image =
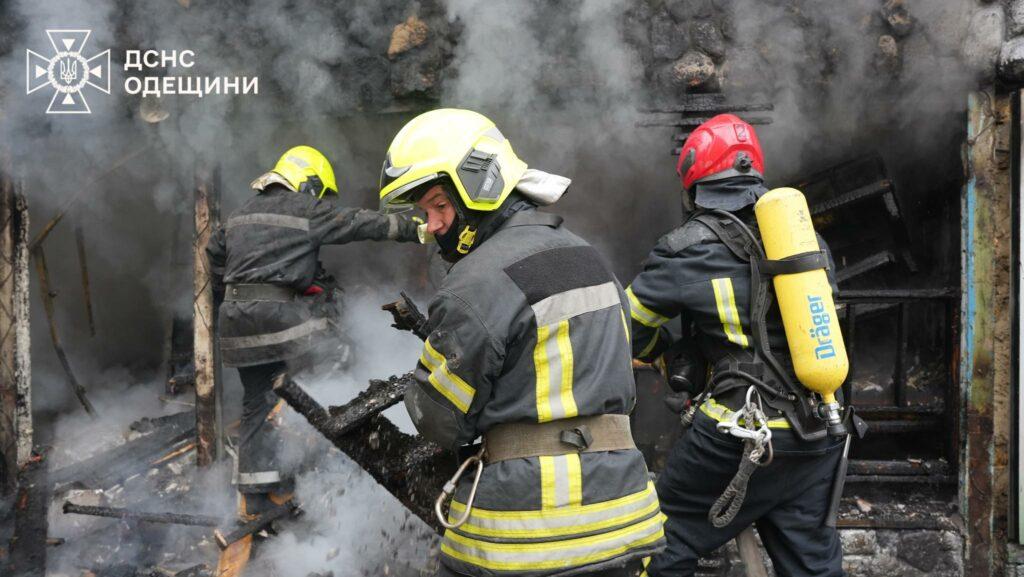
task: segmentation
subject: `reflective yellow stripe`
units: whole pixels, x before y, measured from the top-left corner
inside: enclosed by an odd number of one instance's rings
[[[475,509],[471,512],[469,520],[457,529],[462,535],[509,539],[537,539],[578,535],[616,528],[645,519],[652,515],[659,514],[659,504],[652,490],[644,494],[650,494],[652,498],[646,502],[642,501],[629,508],[624,507],[625,513],[612,515],[598,515],[598,520],[584,523],[578,518],[555,518],[544,520],[537,520],[531,523],[517,520],[505,521],[479,519]],[[464,509],[464,504],[456,507],[454,502],[449,514],[449,522],[454,522]]]
[[[631,334],[629,324],[626,319],[624,310],[620,308],[620,314],[624,328],[627,342],[627,344],[631,344],[632,335]]]
[[[540,456],[539,459],[541,471],[541,505],[542,509],[550,509],[556,507],[555,484],[555,465],[553,456]]]
[[[578,505],[582,503],[582,479],[579,454],[569,454],[554,456],[539,456],[541,471],[540,481],[541,485],[541,499],[542,509],[551,509]]]
[[[535,392],[538,421],[545,422],[577,416],[578,412],[572,390],[574,361],[569,332],[569,319],[551,325],[539,326],[537,330],[537,341],[533,354],[536,376],[536,387]]]
[[[423,354],[421,354],[420,361],[430,372],[428,379],[432,386],[462,412],[467,413],[475,395],[475,389],[458,376],[451,372],[447,366],[447,359],[432,347],[428,339],[424,344]]]
[[[561,371],[560,394],[563,412],[559,418],[570,418],[578,415],[578,411],[573,394],[573,378],[574,360],[569,333],[569,320],[565,320],[559,323],[557,333],[557,343],[561,361]]]
[[[546,520],[558,517],[578,517],[583,518],[640,502],[650,497],[654,490],[654,484],[649,482],[646,488],[642,491],[611,500],[593,504],[563,507],[555,510],[512,511],[490,510],[474,506],[472,510],[473,517],[503,521],[523,521]],[[457,501],[453,500],[451,504],[451,510],[460,513],[464,510],[465,505]]]
[[[582,504],[582,477],[580,456],[577,454],[568,454],[564,456],[567,462],[568,474],[569,501],[568,506],[577,506]]]
[[[637,357],[641,358],[646,358],[652,351],[658,342],[659,338],[660,329],[655,329],[651,338],[649,342]]]
[[[653,544],[664,538],[663,516],[657,515],[645,521],[616,530],[594,536],[549,542],[529,543],[496,543],[468,538],[449,530],[445,534],[441,549],[444,554],[467,563],[491,570],[525,571],[574,567],[611,559],[633,550]]]
[[[727,407],[719,403],[713,399],[709,399],[700,406],[701,412],[719,422],[730,420],[735,413]],[[790,429],[791,425],[786,418],[782,417],[768,420],[768,427],[772,429]],[[738,422],[742,425],[746,424],[744,419],[740,418]]]
[[[730,277],[712,279],[713,288],[720,320],[726,337],[729,341],[742,347],[748,347],[748,339],[743,333],[739,314],[736,305],[733,287]]]
[[[653,328],[659,327],[670,320],[670,318],[657,313],[642,304],[633,292],[631,286],[625,290],[629,300],[631,311],[631,318],[644,325]]]
[[[538,422],[546,422],[551,420],[551,408],[549,400],[550,392],[550,374],[546,349],[546,345],[549,335],[549,326],[539,326],[537,330],[537,341],[534,351],[534,360],[536,376],[536,405],[538,416]]]

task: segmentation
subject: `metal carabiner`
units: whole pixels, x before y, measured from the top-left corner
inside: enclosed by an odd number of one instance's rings
[[[441,493],[435,501],[434,512],[441,525],[448,529],[454,529],[465,523],[469,518],[484,465],[483,460],[486,448],[481,447],[480,451],[475,455],[469,457],[463,462],[450,480],[444,485]],[[473,481],[463,514],[453,523],[447,522],[447,516],[443,511],[444,502],[453,497],[460,479],[470,465],[476,462],[476,469]]]
[[[727,418],[718,422],[716,425],[716,429],[721,433],[728,434],[742,438],[746,438],[743,433],[737,431],[746,431],[739,423],[739,420],[743,414],[739,411],[731,411]]]

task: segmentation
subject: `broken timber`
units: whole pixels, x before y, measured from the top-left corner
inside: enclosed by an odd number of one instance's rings
[[[78,505],[69,501],[65,501],[62,508],[63,514],[75,514],[104,517],[125,519],[142,522],[191,526],[216,527],[221,524],[221,520],[216,517],[204,515],[163,512],[148,512],[138,511],[122,508]]]
[[[83,295],[91,337],[96,335],[96,330],[91,297],[90,277],[89,276],[83,229],[80,224],[75,226],[75,235],[81,276],[82,280]]]
[[[55,351],[67,377],[68,383],[76,397],[90,416],[96,416],[95,410],[86,395],[86,391],[76,378],[71,368],[70,363],[59,337],[56,324],[53,298],[55,293],[51,292],[45,254],[41,245],[32,250],[40,285],[41,295],[49,326],[50,335]]]
[[[289,515],[296,515],[299,510],[293,501],[275,506],[252,519],[238,525],[226,533],[219,529],[214,531],[214,537],[220,549],[225,550],[234,543],[265,528],[276,520]]]
[[[417,516],[429,525],[439,530],[440,526],[433,512],[433,503],[438,493],[454,471],[457,463],[452,453],[426,441],[422,437],[405,434],[380,413],[400,400],[412,376],[393,377],[387,381],[374,381],[373,385],[353,401],[343,406],[325,409],[284,373],[275,380],[274,392],[309,421],[316,429],[366,471]]]
[[[3,177],[0,181],[0,494],[10,494],[16,487],[19,468],[25,465],[31,457],[33,430],[31,410],[31,375],[29,325],[29,281],[28,232],[29,224],[26,200],[9,178]]]
[[[195,190],[195,205],[194,270],[193,324],[196,410],[197,454],[197,464],[201,467],[208,466],[219,457],[221,437],[219,433],[218,402],[219,393],[217,380],[216,322],[211,270],[206,252],[206,247],[219,218],[217,189],[214,183],[217,179],[216,173],[211,177],[201,171],[196,175]]]
[[[7,571],[3,574],[18,577],[44,577],[46,573],[48,518],[47,512],[53,495],[53,485],[49,477],[46,464],[43,460],[31,460],[20,471],[14,509],[14,534]]]
[[[172,453],[191,442],[195,434],[195,425],[192,413],[187,411],[161,419],[159,425],[150,433],[95,456],[54,471],[50,474],[50,481],[57,485],[73,482],[87,488],[105,488],[164,461],[167,454]]]

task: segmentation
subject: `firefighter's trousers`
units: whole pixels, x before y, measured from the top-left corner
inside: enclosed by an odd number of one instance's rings
[[[575,573],[570,577],[637,577],[642,574],[643,570],[642,561],[635,559],[630,561],[623,567],[619,567],[604,569],[600,569],[582,573]],[[442,564],[434,575],[434,577],[465,577],[460,573],[456,573]],[[500,573],[504,577],[517,577],[512,573]]]
[[[708,511],[736,474],[743,449],[742,440],[716,431],[716,421],[699,410],[692,427],[674,446],[656,485],[663,513],[668,517],[665,527],[667,549],[653,557],[647,569],[649,577],[687,577],[695,574],[699,557],[709,555],[753,523],[772,561],[777,576],[784,577],[839,577],[843,576],[840,540],[836,530],[825,526],[829,498],[837,464],[842,452],[842,439],[831,437],[816,442],[802,442],[788,429],[773,429],[774,460],[767,466],[758,469],[751,477],[744,502],[735,519],[723,529],[715,528],[708,520]]]
[[[280,467],[278,454],[281,440],[278,428],[267,420],[278,401],[272,389],[274,377],[288,369],[283,361],[238,368],[244,392],[238,451],[238,489],[241,493],[258,494],[291,490],[293,481]]]

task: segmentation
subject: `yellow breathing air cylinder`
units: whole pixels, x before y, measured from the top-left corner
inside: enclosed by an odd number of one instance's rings
[[[799,273],[774,276],[774,287],[796,376],[806,388],[821,395],[825,405],[825,416],[831,425],[840,425],[839,407],[834,394],[846,379],[849,367],[847,355],[837,316],[831,288],[824,268]],[[820,251],[806,200],[801,191],[791,188],[776,188],[763,195],[755,205],[755,213],[766,255],[769,260],[782,260],[801,254]]]

